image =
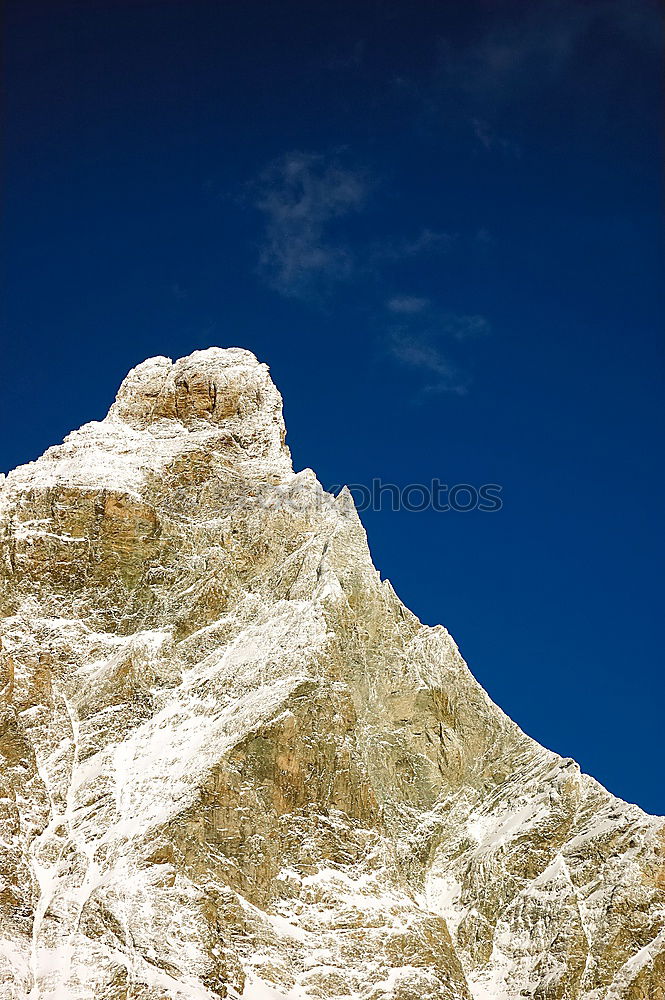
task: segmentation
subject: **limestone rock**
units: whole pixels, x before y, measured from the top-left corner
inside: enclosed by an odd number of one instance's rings
[[[246,350],[213,348],[180,360],[153,358],[130,372],[105,420],[88,424],[0,483],[0,751],[0,998],[40,1000],[203,998],[393,1000],[665,1000],[665,823],[612,796],[573,763],[539,747],[496,707],[474,679],[445,628],[423,626],[375,570],[351,496],[326,495],[310,470],[294,474],[285,440],[281,401],[265,367]]]

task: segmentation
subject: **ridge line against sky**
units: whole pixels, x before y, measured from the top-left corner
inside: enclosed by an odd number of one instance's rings
[[[245,346],[269,364],[281,393],[296,468],[312,466],[323,483],[501,483],[503,507],[498,513],[370,510],[362,514],[376,565],[421,619],[447,625],[477,677],[498,704],[539,742],[575,759],[613,792],[656,813],[665,813],[660,767],[660,710],[665,691],[662,651],[663,339],[661,126],[662,16],[657,2],[608,0],[445,4],[372,1],[226,5],[207,0],[95,0],[23,1],[5,9],[7,287],[1,399],[3,472],[35,457],[85,421],[103,416],[127,370],[150,355],[182,356],[210,344]]]

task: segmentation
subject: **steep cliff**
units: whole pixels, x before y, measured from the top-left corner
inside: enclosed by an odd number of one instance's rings
[[[374,570],[361,523],[347,491],[335,499],[324,492],[311,471],[292,472],[278,396],[266,368],[245,350],[213,348],[180,360],[153,358],[130,372],[105,420],[88,424],[0,483],[0,752],[0,997],[33,1000],[204,998],[397,1000],[665,1000],[665,823],[613,797],[574,763],[538,746],[495,706],[474,679],[445,628],[423,626]]]

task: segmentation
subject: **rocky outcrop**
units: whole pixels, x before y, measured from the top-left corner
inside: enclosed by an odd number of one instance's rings
[[[363,529],[346,490],[336,499],[324,492],[310,470],[294,474],[286,446],[280,399],[266,368],[245,350],[212,348],[176,362],[152,358],[128,374],[106,419],[85,426],[0,483],[0,606],[2,613],[0,736],[0,998],[130,1000],[221,997],[378,1000],[665,1000],[665,823],[613,797],[570,761],[541,748],[504,715],[477,684],[445,629],[422,626],[373,567]]]

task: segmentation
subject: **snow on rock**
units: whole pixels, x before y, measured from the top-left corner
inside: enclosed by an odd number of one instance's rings
[[[4,762],[0,801],[0,1000],[150,1000],[225,997],[248,1000],[516,1000],[665,1000],[665,823],[613,797],[571,762],[539,747],[494,705],[473,677],[445,628],[423,626],[375,571],[351,494],[327,495],[311,470],[292,472],[278,394],[265,366],[246,350],[212,348],[179,360],[152,358],[129,372],[106,419],[87,424],[38,459],[0,479],[0,745]]]

